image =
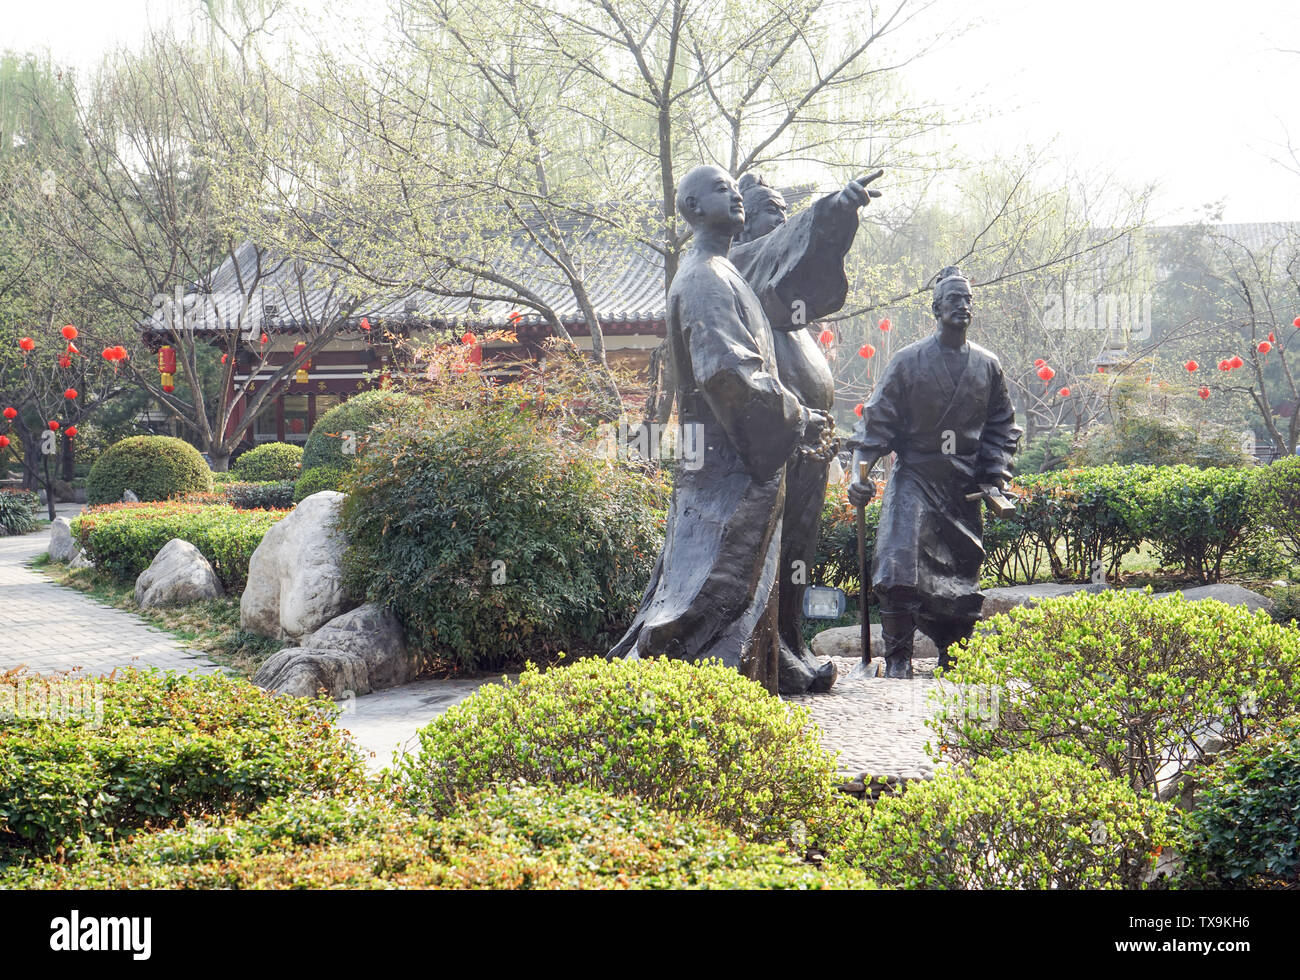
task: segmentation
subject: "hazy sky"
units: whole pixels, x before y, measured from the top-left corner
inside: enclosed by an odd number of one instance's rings
[[[996,109],[996,116],[963,132],[962,144],[976,155],[1010,154],[1029,146],[1048,146],[1081,168],[1112,171],[1129,184],[1159,183],[1153,218],[1162,223],[1187,219],[1205,202],[1224,200],[1226,221],[1300,220],[1300,174],[1290,173],[1268,158],[1282,155],[1288,132],[1300,150],[1300,18],[1293,0],[1096,0],[1068,5],[1051,0],[948,0],[938,3],[916,27],[928,33],[974,17],[981,23],[906,69],[906,84],[927,97],[964,103],[982,113]],[[48,48],[56,60],[86,68],[110,45],[130,42],[163,12],[195,9],[198,0],[0,0],[0,48]]]

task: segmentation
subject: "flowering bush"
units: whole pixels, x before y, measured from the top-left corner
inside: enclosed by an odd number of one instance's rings
[[[192,543],[212,565],[226,589],[239,590],[246,582],[249,562],[254,551],[271,525],[285,516],[285,510],[238,510],[229,506],[169,502],[165,503],[115,504],[92,508],[72,520],[72,532],[95,567],[123,580],[132,580],[148,567],[159,550],[173,537]]]

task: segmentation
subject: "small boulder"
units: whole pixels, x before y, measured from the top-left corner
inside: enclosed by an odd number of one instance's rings
[[[310,650],[329,650],[355,654],[365,659],[370,689],[379,690],[404,684],[411,679],[413,668],[404,639],[402,627],[393,612],[376,603],[366,603],[331,620],[302,642],[303,648]]]
[[[980,615],[983,620],[1004,613],[1018,606],[1031,606],[1044,599],[1071,595],[1083,591],[1096,592],[1105,591],[1107,587],[1103,584],[1094,585],[1090,583],[1040,583],[1029,585],[1020,585],[987,589],[983,591],[984,599]]]
[[[273,693],[303,697],[315,697],[322,688],[330,697],[337,699],[349,694],[360,695],[371,692],[366,661],[358,654],[342,651],[291,647],[279,651],[262,665],[252,679],[253,683]]]
[[[1274,609],[1274,603],[1267,597],[1238,585],[1229,583],[1218,583],[1181,590],[1183,598],[1189,601],[1212,599],[1231,605],[1245,606],[1251,612],[1262,609],[1271,615]],[[1155,598],[1166,597],[1174,593],[1156,593]]]
[[[48,553],[51,559],[56,561],[69,562],[76,557],[79,548],[71,532],[69,519],[64,517],[57,517],[51,524],[50,529],[51,533]]]
[[[220,597],[224,591],[211,565],[198,549],[189,542],[176,538],[167,542],[159,551],[148,568],[137,578],[135,586],[135,600],[141,608],[188,604],[196,601]]]
[[[241,627],[261,635],[299,640],[354,606],[343,590],[342,560],[347,541],[336,526],[339,509],[346,495],[335,491],[322,491],[304,498],[291,513],[271,527],[251,557],[247,582],[240,604]]]
[[[93,562],[90,561],[84,550],[79,550],[77,554],[70,563],[70,569],[74,569],[90,568],[94,567]]]
[[[130,489],[126,489],[123,493],[121,500],[124,503],[136,503],[140,502],[138,496]]]
[[[810,644],[811,652],[818,657],[861,658],[861,626],[849,626],[829,629],[815,635]],[[913,659],[937,658],[940,653],[931,639],[919,630],[913,636]],[[873,656],[884,656],[884,642],[880,624],[871,624],[871,639]]]

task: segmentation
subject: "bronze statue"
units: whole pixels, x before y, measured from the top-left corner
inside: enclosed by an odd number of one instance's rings
[[[733,236],[744,227],[744,204],[735,180],[722,168],[701,165],[688,172],[677,189],[677,210],[694,230],[693,246],[683,260],[668,292],[668,342],[677,381],[681,425],[699,425],[705,450],[699,468],[677,470],[664,543],[635,619],[609,656],[663,656],[691,660],[716,657],[777,692],[777,583],[786,463],[795,452],[824,446],[834,424],[827,413],[810,409],[778,379],[773,337],[763,305],[728,257]]]
[[[826,357],[810,330],[812,321],[840,310],[846,298],[848,285],[843,263],[858,229],[858,210],[881,192],[866,187],[884,172],[878,170],[819,200],[787,222],[784,197],[758,175],[746,174],[739,180],[747,219],[729,258],[760,298],[774,333],[777,368],[781,380],[807,408],[828,412],[833,408],[834,382]],[[781,646],[779,668],[781,694],[829,691],[837,675],[834,661],[821,662],[807,649],[802,636],[802,600],[808,572],[814,561],[831,458],[815,454],[799,454],[787,464],[781,540],[778,628]]]
[[[857,507],[874,497],[874,485],[857,480],[859,461],[871,465],[891,451],[897,454],[895,468],[883,497],[872,570],[873,591],[879,599],[887,678],[911,678],[914,628],[931,637],[941,652],[940,667],[949,664],[949,645],[970,635],[984,600],[977,587],[983,556],[980,499],[967,496],[987,484],[1003,491],[1012,474],[1012,459],[1021,435],[998,358],[965,338],[973,313],[971,284],[955,267],[947,267],[935,278],[932,307],[938,326],[936,333],[899,351],[888,364],[848,444],[854,453],[849,499]]]

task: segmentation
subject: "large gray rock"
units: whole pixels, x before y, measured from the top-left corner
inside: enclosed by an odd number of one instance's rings
[[[71,532],[69,519],[64,517],[57,517],[51,524],[50,529],[51,533],[48,553],[51,559],[56,561],[69,562],[77,555],[79,548]]]
[[[322,688],[329,697],[337,699],[349,694],[362,695],[371,691],[366,661],[358,654],[342,651],[292,647],[281,650],[264,663],[253,677],[253,683],[274,693],[303,697],[315,697]]]
[[[331,620],[301,643],[306,650],[328,650],[359,655],[365,662],[371,690],[379,690],[403,684],[410,680],[413,670],[400,623],[391,611],[375,603],[367,603]]]
[[[347,542],[336,526],[339,508],[346,495],[333,491],[323,491],[306,497],[291,513],[270,528],[250,559],[248,581],[240,602],[241,626],[250,632],[298,641],[353,606],[343,591],[341,562]]]
[[[210,563],[194,545],[181,539],[175,538],[167,542],[159,551],[148,568],[138,576],[135,586],[135,599],[140,608],[153,608],[162,606],[181,605],[222,596],[224,591]]]
[[[1251,612],[1262,609],[1271,615],[1274,609],[1274,603],[1267,597],[1235,584],[1219,583],[1181,590],[1182,597],[1189,601],[1212,599],[1231,605],[1245,606]],[[1157,593],[1155,598],[1166,597],[1174,593]]]
[[[136,503],[140,502],[138,497],[132,489],[126,489],[123,493],[121,500],[124,503]]]
[[[1020,585],[987,589],[983,591],[984,599],[980,615],[983,620],[1004,613],[1018,606],[1031,606],[1044,599],[1053,598],[1070,595],[1083,591],[1097,592],[1106,590],[1106,585],[1093,585],[1089,583],[1040,583],[1029,585]]]
[[[77,554],[70,563],[69,567],[73,570],[87,568],[94,568],[93,562],[89,560],[84,550],[79,550]]]
[[[861,627],[856,625],[829,629],[815,635],[810,644],[811,653],[819,657],[839,657],[860,658],[862,654],[861,643]],[[913,637],[913,659],[938,658],[939,652],[931,639],[918,630]],[[871,638],[873,657],[884,656],[884,646],[881,627],[879,623],[871,625]]]

